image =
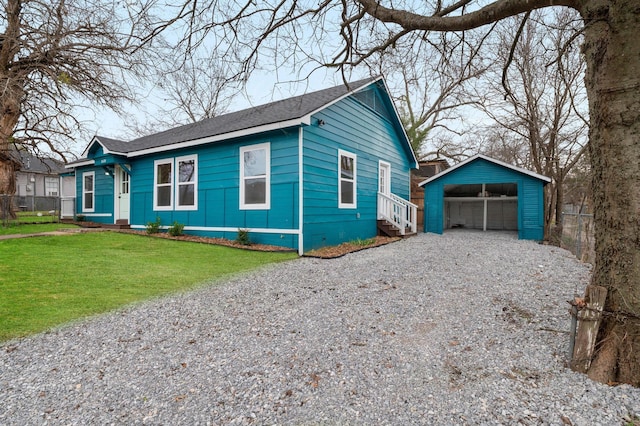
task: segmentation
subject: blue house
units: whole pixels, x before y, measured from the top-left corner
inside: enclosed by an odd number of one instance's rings
[[[182,223],[187,234],[235,239],[239,230],[248,230],[251,242],[288,247],[302,253],[319,247],[376,236],[379,220],[391,223],[401,235],[415,230],[415,206],[407,201],[410,196],[410,170],[418,164],[382,78],[370,78],[228,114],[129,141],[123,141],[97,136],[89,143],[81,159],[66,166],[76,172],[76,214],[85,216],[87,220],[107,224],[130,224],[131,228],[142,229],[158,218],[165,229],[175,222]]]
[[[542,240],[544,236],[544,186],[550,182],[549,178],[479,154],[419,183],[424,189],[424,231],[441,234],[444,229],[459,228],[517,231],[520,239]]]

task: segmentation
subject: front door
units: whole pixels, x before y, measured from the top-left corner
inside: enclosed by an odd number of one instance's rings
[[[117,202],[118,206],[117,209],[118,215],[117,220],[125,220],[129,223],[130,203],[130,176],[122,167],[117,167]]]
[[[386,162],[380,161],[379,164],[379,187],[378,191],[383,194],[388,195],[391,193],[390,188],[391,179],[390,174],[390,168],[391,168],[390,164]]]

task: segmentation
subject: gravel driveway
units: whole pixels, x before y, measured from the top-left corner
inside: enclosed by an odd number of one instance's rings
[[[76,425],[103,424],[225,425],[230,424],[426,424],[620,425],[640,416],[640,390],[628,386],[606,387],[566,368],[569,321],[567,301],[588,284],[589,268],[562,249],[519,240],[508,234],[462,231],[440,235],[427,234],[331,260],[304,258],[273,266],[192,292],[156,300],[0,346],[0,425],[55,424]]]

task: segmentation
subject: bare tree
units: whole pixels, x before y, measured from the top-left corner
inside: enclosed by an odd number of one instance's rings
[[[87,101],[117,110],[122,100],[133,100],[129,81],[135,77],[135,70],[142,64],[131,48],[141,40],[149,23],[144,21],[147,11],[143,6],[125,8],[121,3],[97,0],[58,0],[45,2],[32,0],[5,0],[0,11],[0,194],[15,194],[15,170],[18,165],[13,153],[15,149],[25,149],[56,154],[64,159],[70,152],[71,134],[84,125],[77,116],[78,108]],[[6,206],[1,211],[12,211]]]
[[[419,158],[434,156],[452,158],[456,156],[446,141],[451,140],[452,136],[459,136],[463,133],[461,113],[464,108],[476,104],[477,100],[466,95],[465,86],[483,74],[489,65],[479,54],[490,31],[475,36],[471,34],[423,33],[413,33],[405,40],[399,40],[394,47],[366,60],[372,74],[385,76],[397,106],[406,131],[414,151]]]
[[[190,29],[183,43],[192,47],[207,34],[215,33],[227,38],[227,44],[238,46],[237,53],[242,60],[244,73],[253,70],[265,54],[277,62],[306,60],[319,66],[326,65],[346,70],[361,63],[374,54],[389,49],[409,34],[426,31],[459,32],[482,27],[509,17],[527,20],[531,11],[549,7],[567,7],[578,11],[582,20],[579,31],[583,38],[582,50],[586,63],[585,79],[589,103],[590,130],[589,147],[593,178],[594,208],[596,228],[596,259],[591,284],[605,286],[609,291],[605,307],[607,314],[601,324],[598,352],[589,369],[589,376],[603,382],[625,382],[640,386],[640,247],[640,161],[640,146],[638,139],[640,132],[640,87],[637,72],[640,67],[640,43],[635,43],[640,25],[640,11],[635,0],[493,0],[485,1],[463,0],[423,2],[367,0],[322,0],[311,4],[300,0],[227,2],[186,0],[176,17],[156,29],[156,34],[176,23],[186,23]]]
[[[165,60],[148,68],[154,77],[154,89],[150,90],[159,101],[159,105],[155,105],[153,113],[147,113],[141,123],[137,117],[130,117],[126,124],[132,133],[139,135],[154,133],[160,130],[196,122],[222,114],[226,112],[234,96],[240,91],[238,82],[226,76],[234,75],[224,58],[217,57],[214,52],[209,52],[209,56],[203,57],[197,56],[198,52],[186,56],[178,50],[167,47],[163,49]]]
[[[532,169],[541,174],[551,177],[552,181],[546,188],[546,202],[544,228],[546,238],[557,241],[561,232],[564,179],[586,151],[588,126],[586,93],[583,81],[585,63],[579,51],[578,40],[574,39],[579,24],[577,12],[565,9],[546,11],[534,11],[524,25],[511,18],[497,31],[498,43],[494,50],[500,58],[499,63],[508,65],[487,75],[480,87],[483,95],[490,94],[487,102],[483,103],[483,111],[497,124],[500,144],[498,150],[494,144],[492,155],[500,159]],[[513,43],[513,33],[520,33],[517,43]],[[556,224],[555,232],[551,232],[552,223]]]

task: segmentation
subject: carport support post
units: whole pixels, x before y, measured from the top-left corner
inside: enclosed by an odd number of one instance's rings
[[[483,231],[485,231],[485,233],[487,229],[487,225],[488,205],[488,201],[486,195],[486,184],[483,183],[482,186],[483,207]]]

